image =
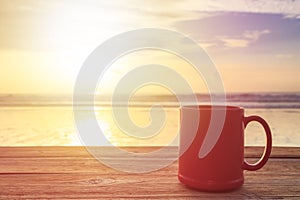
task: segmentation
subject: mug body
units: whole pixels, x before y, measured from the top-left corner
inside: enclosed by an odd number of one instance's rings
[[[243,121],[244,115],[244,111],[241,107],[227,106],[213,106],[215,115],[225,115],[223,127],[220,131],[219,138],[213,147],[206,156],[202,157],[199,156],[199,152],[207,133],[209,126],[213,125],[212,116],[212,106],[183,106],[181,110],[180,145],[179,149],[180,153],[179,162],[178,177],[181,182],[186,185],[193,188],[210,191],[222,191],[234,189],[242,185],[244,181],[243,171],[244,153],[244,125]],[[191,120],[195,112],[199,112],[199,116],[198,127],[195,134],[192,138],[192,140],[187,148],[183,148],[183,144],[186,144],[186,138],[191,138]]]

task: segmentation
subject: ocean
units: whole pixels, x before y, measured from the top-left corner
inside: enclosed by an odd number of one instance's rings
[[[73,146],[84,145],[81,140],[76,128],[74,120],[72,104],[72,97],[65,95],[20,95],[2,94],[0,97],[0,146]],[[134,99],[131,103],[129,108],[130,118],[135,124],[141,127],[145,127],[151,123],[150,108],[153,103],[160,104],[164,107],[166,118],[165,122],[159,133],[147,139],[133,137],[129,135],[123,130],[118,127],[114,121],[112,110],[108,97],[96,97],[95,106],[95,114],[99,125],[108,139],[113,145],[124,146],[143,146],[147,145],[160,146],[169,145],[171,141],[175,138],[179,130],[179,122],[180,108],[175,96],[161,96],[145,96]],[[245,108],[245,115],[258,115],[262,117],[267,121],[271,128],[273,136],[273,146],[300,146],[300,93],[236,93],[227,95],[227,104],[232,105],[241,106]],[[256,123],[250,123],[246,129],[245,134],[245,144],[248,146],[264,146],[265,139],[262,127]],[[206,95],[196,95],[206,105],[210,97]],[[187,94],[184,98],[187,104],[190,98]],[[83,105],[81,111],[83,117],[86,111]],[[124,102],[120,102],[119,106],[124,106]]]

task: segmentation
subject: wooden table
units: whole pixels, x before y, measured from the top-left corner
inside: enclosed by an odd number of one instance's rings
[[[245,184],[237,190],[225,193],[212,193],[202,192],[190,189],[181,184],[177,179],[177,162],[157,171],[145,174],[131,174],[113,170],[105,166],[88,154],[84,147],[0,147],[0,199],[16,199],[23,198],[28,199],[35,198],[39,199],[54,198],[60,199],[73,198],[86,198],[90,199],[111,198],[124,198],[155,199],[159,198],[168,199],[181,199],[200,198],[209,199],[213,198],[256,199],[264,198],[271,199],[279,199],[283,198],[300,199],[300,148],[294,148],[274,147],[269,161],[261,170],[253,172],[245,171]],[[257,147],[246,147],[245,154],[249,161],[254,161],[261,153],[264,149]],[[156,147],[132,147],[127,150],[137,152],[153,150]],[[146,164],[155,165],[156,161],[150,160],[140,161]],[[176,146],[173,150],[168,153],[171,154],[177,153]],[[105,151],[109,151],[109,147],[99,147]],[[161,157],[156,159],[163,159],[169,155],[161,155]]]

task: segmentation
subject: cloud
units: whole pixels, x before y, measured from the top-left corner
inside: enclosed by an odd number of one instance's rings
[[[275,56],[280,59],[289,59],[294,57],[294,55],[290,54],[276,54]]]
[[[237,12],[258,13],[262,13],[281,14],[296,18],[300,17],[300,0],[284,0],[286,1],[280,0],[226,0],[228,1],[220,0],[204,0],[200,1],[188,0],[182,6],[186,9],[190,10],[191,9],[196,10],[202,12],[220,12],[218,11],[227,12]]]
[[[205,49],[216,46],[216,43],[212,42],[202,42],[200,41],[199,43],[201,47]]]
[[[244,39],[220,39],[224,42],[224,46],[229,47],[235,48],[236,47],[247,47],[249,45],[249,41]]]
[[[212,43],[215,45],[210,45],[210,50],[215,51],[229,50],[235,46],[241,48],[241,46],[246,46],[246,41],[242,45],[240,41],[236,46],[236,42],[228,41],[228,39],[236,39],[249,41],[247,50],[254,52],[258,50],[261,51],[270,51],[274,56],[279,53],[285,53],[290,51],[299,52],[300,43],[300,31],[299,27],[300,23],[300,19],[284,17],[282,14],[254,13],[234,12],[216,12],[216,15],[206,18],[183,21],[176,23],[175,26],[180,32],[187,32],[193,38],[201,43]],[[284,52],[278,51],[278,49],[284,49]],[[297,52],[292,54],[297,55]],[[222,48],[226,46],[226,48]]]
[[[258,40],[262,35],[269,34],[271,31],[267,29],[259,31],[258,30],[250,31],[245,31],[243,35],[246,38],[252,41],[252,42]]]
[[[22,1],[2,1],[0,10],[0,49],[50,50],[63,49],[73,49],[77,46],[86,46],[90,48],[94,47],[95,43],[100,43],[106,39],[121,32],[138,28],[153,27],[177,30],[176,25],[179,21],[185,23],[192,20],[208,19],[226,13],[279,13],[289,18],[295,18],[300,17],[300,1],[282,1],[278,0],[270,1],[230,0],[226,1],[218,0],[192,0],[174,1],[170,0],[162,1],[158,0],[148,1],[131,0],[125,1],[118,0],[114,1],[76,0],[78,1],[64,0],[43,1],[33,0],[26,0]],[[206,46],[214,46],[216,41],[213,41],[215,35],[211,34],[214,30],[219,31],[218,36],[226,35],[218,42],[222,42],[231,47],[235,46],[242,47],[249,45],[263,35],[268,33],[254,32],[250,31],[243,36],[238,36],[245,30],[261,30],[268,29],[273,30],[267,26],[263,27],[256,27],[264,21],[250,20],[246,23],[234,19],[231,24],[224,24],[223,18],[227,16],[218,17],[219,24],[212,21],[212,25],[207,28],[207,25],[199,26],[193,26],[194,29],[198,29],[204,33],[208,32],[208,38],[198,38],[204,42]],[[251,23],[255,24],[247,29],[239,30],[238,26],[242,27]],[[180,32],[190,34],[191,28],[185,29]],[[243,16],[237,14],[239,18],[244,20]],[[237,30],[241,32],[238,33],[230,33]],[[221,32],[230,29],[227,33]]]
[[[78,47],[86,46],[86,48],[94,48],[96,43],[100,43],[117,34],[129,30],[148,27],[154,27],[172,29],[175,22],[178,21],[204,18],[211,15],[211,13],[200,13],[192,11],[188,11],[181,8],[182,2],[169,0],[163,1],[156,0],[150,1],[129,0],[125,1],[120,0],[110,1],[80,0],[75,1],[69,0],[57,0],[49,1],[27,0],[21,1],[4,1],[0,3],[0,49],[12,49],[35,50],[33,51],[63,49],[67,51]]]
[[[225,47],[234,48],[242,48],[247,47],[251,44],[255,42],[260,39],[261,36],[272,33],[271,32],[271,31],[267,29],[263,30],[254,30],[250,31],[248,30],[244,32],[241,36],[233,37],[225,36],[217,37],[217,39],[221,41],[224,45]]]

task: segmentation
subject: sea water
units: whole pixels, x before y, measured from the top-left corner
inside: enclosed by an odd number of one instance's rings
[[[79,145],[86,145],[81,139],[83,133],[78,133],[74,119],[74,115],[70,100],[53,97],[44,99],[25,96],[19,97],[3,95],[0,99],[0,146],[49,146],[60,145],[64,146]],[[245,107],[245,115],[258,115],[264,118],[270,126],[273,136],[273,146],[300,146],[300,96],[298,93],[294,94],[269,94],[254,94],[250,95],[242,94],[237,94],[229,96],[228,103],[232,105],[236,105]],[[98,124],[108,141],[113,145],[126,146],[140,146],[151,145],[155,146],[178,145],[177,137],[179,133],[179,125],[180,107],[172,101],[163,101],[165,119],[163,125],[159,130],[149,137],[145,138],[141,136],[142,132],[136,132],[125,126],[121,127],[115,120],[113,113],[112,107],[104,104],[95,107],[95,114]],[[152,121],[150,109],[153,102],[142,101],[144,102],[128,108],[130,121],[141,130],[146,129]],[[265,138],[263,129],[259,124],[254,122],[249,124],[245,132],[245,144],[249,146],[263,146],[265,142]],[[89,112],[83,107],[78,113],[83,116]],[[82,118],[82,123],[89,120],[88,116],[87,118]]]

